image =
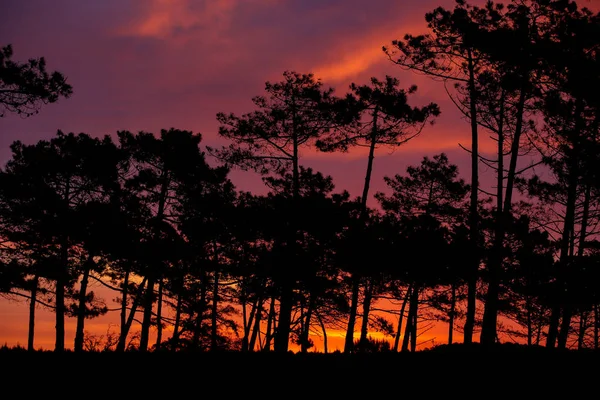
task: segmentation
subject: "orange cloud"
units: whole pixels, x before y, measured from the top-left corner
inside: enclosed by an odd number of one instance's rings
[[[243,1],[239,0],[149,0],[148,5],[140,16],[128,27],[118,33],[126,35],[164,39],[168,38],[179,32],[194,29],[201,29],[204,35],[208,34],[210,39],[216,39],[231,26],[232,14]],[[275,0],[246,0],[246,3],[271,3]]]
[[[382,26],[373,33],[360,36],[351,40],[340,41],[340,46],[332,50],[333,56],[331,61],[325,62],[319,65],[314,68],[315,75],[328,81],[335,82],[344,81],[353,78],[379,64],[391,63],[381,48],[390,44],[392,40],[400,38],[407,32],[421,32],[425,30],[425,25],[412,23],[410,25],[394,22],[394,29],[389,26]],[[403,27],[400,31],[398,25]]]

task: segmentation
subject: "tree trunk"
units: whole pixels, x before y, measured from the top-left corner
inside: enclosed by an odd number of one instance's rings
[[[271,341],[273,336],[272,332],[274,324],[275,312],[275,295],[272,295],[270,302],[269,310],[267,322],[265,341],[264,351],[271,351]]]
[[[598,304],[595,304],[594,307],[594,349],[597,350],[599,349],[600,339],[600,323],[599,319],[600,315],[600,308]]]
[[[128,336],[126,333],[124,334],[127,318],[128,291],[129,281],[129,268],[125,272],[123,283],[122,296],[121,302],[120,321],[120,338]]]
[[[31,289],[31,295],[29,309],[29,316],[28,339],[28,345],[27,347],[28,351],[34,351],[34,343],[35,321],[35,313],[36,307],[37,295],[39,284],[39,277],[37,273],[34,276]]]
[[[358,301],[360,286],[360,277],[355,273],[352,277],[352,290],[350,310],[349,318],[346,333],[345,340],[344,353],[352,353],[354,350],[354,329],[355,325],[358,306]]]
[[[449,324],[448,339],[448,343],[450,346],[453,342],[453,335],[455,315],[456,303],[456,284],[454,281],[451,286],[451,304],[449,316]]]
[[[160,260],[157,260],[156,264],[152,263],[147,273],[148,279],[148,284],[144,302],[144,309],[140,341],[140,351],[145,352],[148,350],[150,328],[152,324],[152,310],[154,302],[154,287],[157,280],[160,281],[162,277]],[[164,167],[161,174],[161,186],[156,217],[157,223],[153,233],[155,240],[160,236],[160,223],[164,220],[165,207],[167,198],[169,182],[169,173]]]
[[[200,290],[200,301],[198,307],[197,315],[195,323],[194,332],[192,339],[192,347],[197,350],[200,346],[200,338],[202,329],[202,325],[206,303],[206,294],[207,290],[206,286],[206,277],[205,273],[202,273],[202,278]]]
[[[175,319],[174,328],[172,338],[172,350],[177,351],[179,346],[180,328],[181,321],[182,301],[183,296],[181,292],[182,290],[181,288],[177,296],[176,312]]]
[[[360,219],[365,223],[368,216],[368,210],[367,206],[370,187],[370,183],[373,169],[374,157],[377,142],[378,124],[378,106],[373,110],[372,119],[372,123],[368,159],[361,200]],[[358,307],[358,297],[360,289],[360,277],[355,273],[352,277],[352,291],[350,315],[346,332],[344,353],[352,353],[354,349],[354,332]],[[364,340],[361,335],[361,342]],[[365,293],[367,292],[365,287]],[[362,327],[361,332],[362,335]]]
[[[211,314],[211,350],[215,352],[218,348],[218,341],[217,343],[218,335],[218,320],[217,315],[218,317],[219,285],[219,272],[217,269],[214,273],[213,292],[213,298]]]
[[[144,290],[144,286],[147,281],[146,276],[139,285],[137,293],[135,297],[128,317],[126,321],[122,326],[118,344],[117,347],[117,351],[124,352],[126,348],[126,341],[129,331],[134,319],[140,299],[142,298]],[[122,302],[122,320],[124,320],[124,316],[126,312],[127,302],[126,291],[127,291],[129,271],[126,274],[126,279],[124,285],[124,294]]]
[[[369,312],[370,313],[371,304],[373,293],[373,286],[374,286],[372,278],[368,278],[366,282],[365,289],[365,293],[363,303],[363,315],[361,329],[361,334],[359,344],[360,350],[363,351],[366,347],[368,340]]]
[[[394,352],[398,352],[399,344],[402,328],[403,320],[405,312],[406,305],[408,302],[409,297],[411,292],[411,286],[409,285],[405,294],[401,307],[399,315],[398,324],[394,345],[394,349],[393,347]]]
[[[587,184],[585,188],[584,200],[579,243],[577,255],[579,259],[584,256],[585,246],[585,242],[587,238],[587,229],[589,218],[589,212],[591,197],[591,185]],[[570,322],[572,314],[572,306],[569,301],[565,306],[563,317],[563,323],[558,339],[559,347],[564,348],[568,337],[568,331],[570,326]],[[583,339],[580,331],[579,343],[578,344],[580,349],[583,344],[581,342]],[[573,254],[574,239],[572,241],[570,254]],[[571,237],[574,238],[574,226],[571,231]],[[583,327],[580,321],[580,330],[585,328],[585,320]],[[581,314],[581,318],[583,318],[583,311]],[[575,222],[573,217],[573,223]]]
[[[538,321],[536,330],[537,330],[535,343],[537,347],[538,346],[539,346],[541,341],[541,337],[543,329],[543,321],[542,319],[543,311],[538,314]]]
[[[526,302],[527,322],[527,341],[528,347],[532,345],[533,334],[532,317],[532,306],[530,297],[527,294],[526,298]]]
[[[311,320],[315,305],[315,298],[316,296],[311,293],[310,296],[304,324],[302,332],[301,349],[302,353],[306,353],[309,347],[310,325]]]
[[[119,342],[117,346],[117,351],[123,351],[125,343],[123,341],[123,349],[120,349],[121,339],[126,338],[127,334],[125,330],[127,319],[128,290],[129,280],[129,268],[127,268],[125,272],[123,283],[122,296],[121,302],[120,321],[120,331]]]
[[[367,207],[369,190],[373,167],[374,155],[377,143],[378,125],[377,127],[378,115],[378,109],[377,106],[373,112],[372,119],[372,126],[367,166],[365,178],[361,200],[361,219],[365,220],[367,216]]]
[[[416,331],[412,325],[416,325],[416,316],[418,312],[418,308],[419,286],[415,284],[411,293],[410,298],[409,311],[407,319],[407,323],[405,328],[405,332],[401,351],[404,352],[408,351],[409,345],[409,340],[413,335]]]
[[[559,263],[559,274],[558,278],[559,288],[559,292],[557,305],[552,311],[553,316],[560,314],[560,307],[563,306],[563,312],[560,332],[556,332],[558,329],[558,323],[553,328],[552,336],[548,333],[547,347],[554,347],[554,338],[557,338],[557,348],[565,349],[569,332],[572,314],[571,295],[566,277],[567,276],[568,260],[570,255],[570,239],[574,231],[575,216],[577,203],[577,195],[579,175],[579,161],[576,157],[571,157],[569,166],[568,177],[567,200],[563,230],[561,240],[561,249]],[[575,122],[574,132],[580,132],[583,121],[582,113],[584,104],[582,100],[576,99]],[[580,147],[577,141],[573,145],[574,149],[572,154],[577,155]],[[585,233],[583,235],[585,241]]]
[[[470,262],[472,263],[470,273],[468,277],[467,309],[466,318],[464,329],[464,344],[472,344],[475,321],[476,305],[476,295],[479,265],[480,261],[478,240],[479,234],[478,193],[479,188],[478,177],[478,164],[479,160],[478,149],[478,135],[477,112],[476,104],[477,96],[475,85],[474,66],[472,55],[469,49],[468,56],[469,82],[471,136],[472,140],[471,157],[471,188],[470,207],[469,224],[471,245],[472,249]]]
[[[417,342],[417,333],[418,313],[419,291],[417,290],[413,292],[413,296],[414,296],[411,300],[411,304],[414,302],[415,305],[413,315],[413,320],[411,328],[411,352],[416,352]]]
[[[260,327],[262,316],[262,310],[263,302],[261,298],[258,298],[256,304],[255,309],[254,326],[248,347],[249,351],[254,351],[256,344],[257,338],[260,331]]]
[[[67,233],[61,233],[60,246],[60,263],[56,281],[55,299],[56,303],[56,328],[55,352],[63,352],[65,348],[65,287],[67,283],[68,265],[68,255],[69,239]],[[67,208],[69,207],[71,180],[67,176],[65,184],[65,190],[63,198],[64,203]]]
[[[94,262],[93,260],[93,256],[90,254],[84,266],[83,276],[81,281],[79,295],[79,302],[77,310],[77,315],[76,332],[74,344],[74,351],[79,352],[83,351],[84,333],[84,326],[86,315],[86,304],[87,290],[89,279],[89,274]]]
[[[140,340],[139,350],[145,353],[148,349],[150,328],[152,320],[152,310],[154,302],[154,291],[155,281],[153,273],[149,273],[146,290],[144,297],[144,306],[143,317]]]
[[[56,331],[55,350],[57,352],[63,352],[65,349],[65,290],[68,259],[68,240],[65,236],[61,241],[60,258],[60,264],[56,284],[56,291],[55,295],[56,307],[56,323],[55,327]]]
[[[498,143],[497,154],[498,160],[497,183],[497,206],[495,222],[494,248],[492,256],[488,265],[488,273],[489,277],[480,340],[483,345],[494,345],[497,333],[497,321],[500,279],[503,264],[504,250],[504,242],[505,230],[508,223],[508,216],[510,213],[510,206],[514,177],[519,146],[519,139],[521,127],[521,122],[517,120],[517,125],[511,151],[511,156],[506,194],[509,204],[503,204],[504,160],[504,134],[503,130],[504,108],[504,91],[501,97],[500,119],[498,129]],[[522,107],[524,107],[524,100],[525,96],[524,91],[521,91],[520,100],[517,113],[522,117]]]
[[[156,313],[157,329],[157,334],[155,348],[156,352],[160,350],[162,341],[162,311],[163,289],[163,284],[164,279],[160,278],[158,283],[159,285],[158,290],[157,309]]]
[[[252,328],[257,305],[257,300],[253,304],[250,312],[250,316],[248,318],[247,311],[247,302],[246,297],[245,290],[243,290],[242,295],[242,313],[243,327],[244,335],[242,339],[242,351],[249,351],[250,347],[249,342],[250,336],[250,332]]]
[[[582,311],[580,312],[579,321],[579,325],[578,346],[578,350],[582,350],[584,347],[584,340],[585,334],[587,327],[587,316],[586,312]]]
[[[287,353],[288,349],[291,323],[291,317],[293,305],[293,294],[295,277],[297,265],[296,257],[297,251],[297,230],[296,213],[291,214],[291,226],[289,247],[291,251],[290,258],[291,265],[288,272],[284,272],[280,286],[281,290],[279,313],[279,319],[274,340],[274,350],[279,353]],[[293,150],[292,165],[293,193],[294,211],[298,206],[300,195],[299,155],[298,148],[299,146],[296,128],[296,117],[294,111],[293,116],[292,141]]]
[[[316,316],[317,314],[317,319],[322,330],[323,334],[323,350],[325,354],[328,354],[328,341],[326,327],[322,319],[321,315],[317,311]]]
[[[243,329],[244,335],[242,339],[241,350],[244,352],[248,351],[249,343],[249,332],[252,318],[253,308],[250,313],[250,318],[248,318],[247,313],[247,303],[246,292],[244,288],[241,288],[241,294],[240,299],[242,307],[242,319]]]

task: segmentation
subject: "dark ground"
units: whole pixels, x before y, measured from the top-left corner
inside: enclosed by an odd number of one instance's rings
[[[219,353],[73,353],[33,352],[11,349],[0,349],[0,399],[39,397],[64,399],[68,398],[137,399],[181,398],[250,399],[319,399],[323,398],[368,399],[372,398],[391,399],[475,398],[498,399],[504,398],[553,399],[598,398],[600,389],[600,352],[586,351],[561,351],[512,345],[502,345],[489,349],[474,346],[452,345],[414,353],[329,354]]]

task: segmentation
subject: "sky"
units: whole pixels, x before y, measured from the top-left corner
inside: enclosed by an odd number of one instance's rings
[[[395,151],[381,149],[376,153],[371,193],[386,190],[382,177],[404,172],[407,166],[418,164],[423,157],[445,152],[469,182],[469,155],[458,145],[471,146],[469,125],[458,113],[439,82],[403,70],[388,59],[381,48],[408,33],[423,33],[426,28],[424,14],[438,6],[453,7],[454,0],[116,0],[91,1],[70,0],[2,0],[0,19],[0,45],[13,44],[14,60],[45,56],[49,70],[57,70],[66,75],[74,90],[72,97],[43,107],[38,115],[26,119],[12,114],[0,119],[0,165],[10,158],[10,144],[17,139],[29,143],[52,138],[58,130],[77,133],[84,132],[93,136],[114,135],[120,130],[157,132],[171,127],[203,134],[202,146],[225,144],[217,135],[216,112],[246,113],[253,110],[252,96],[263,94],[265,81],[277,82],[286,70],[313,74],[341,95],[347,92],[350,83],[367,84],[371,77],[384,78],[386,74],[397,77],[404,88],[417,84],[418,92],[409,99],[414,106],[437,102],[442,112],[434,126],[427,127],[420,136]],[[333,177],[337,190],[348,190],[353,197],[361,194],[366,162],[364,150],[329,155],[308,150],[301,153],[301,163]],[[27,343],[27,305],[0,300],[0,344]],[[233,171],[231,177],[238,189],[262,192],[264,188],[258,175]],[[36,344],[52,347],[53,316],[41,313]],[[484,132],[480,139],[482,153],[492,153],[494,144]],[[88,329],[106,332],[107,321],[88,321]],[[481,166],[482,183],[491,182],[494,174]],[[589,7],[598,0],[579,2]],[[73,331],[67,326],[67,343]]]

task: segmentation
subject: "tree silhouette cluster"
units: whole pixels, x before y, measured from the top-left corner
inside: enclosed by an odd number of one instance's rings
[[[120,131],[115,138],[60,132],[53,138],[29,146],[17,141],[11,145],[12,157],[0,173],[0,231],[3,242],[0,276],[0,294],[30,301],[29,349],[33,349],[36,305],[49,308],[56,314],[56,351],[65,351],[65,317],[77,319],[74,350],[191,350],[288,351],[292,342],[304,353],[314,346],[313,337],[320,336],[328,353],[328,330],[345,331],[345,352],[415,351],[424,340],[418,338],[440,321],[448,324],[448,344],[458,331],[471,344],[478,329],[482,346],[514,337],[526,344],[597,349],[600,341],[600,251],[596,239],[600,201],[598,116],[600,16],[567,0],[532,0],[474,6],[459,0],[453,9],[437,8],[426,15],[428,34],[408,35],[382,50],[395,65],[440,81],[456,107],[470,122],[471,183],[467,184],[444,153],[423,157],[421,162],[384,179],[388,191],[370,193],[376,150],[401,146],[430,129],[441,111],[436,103],[412,105],[417,86],[402,87],[391,75],[362,85],[353,83],[342,97],[311,74],[284,71],[281,82],[266,82],[264,94],[253,98],[255,109],[245,114],[218,113],[219,136],[230,143],[224,147],[203,146],[201,134],[171,128],[157,133]],[[352,198],[347,191],[336,191],[332,178],[302,164],[302,151],[343,152],[361,146],[368,149],[362,195]],[[24,89],[34,84],[30,70],[40,66],[45,88],[21,103],[3,102],[8,110],[71,93],[61,74],[46,76],[43,64],[32,62],[19,73],[30,78],[12,83]],[[85,332],[85,321],[113,310],[120,313],[119,329],[102,344]],[[237,190],[229,178],[232,167],[260,172],[269,191],[264,196]],[[496,171],[494,194],[481,188],[478,173],[481,163]],[[482,132],[497,141],[497,155],[486,158],[477,148]],[[115,306],[96,296],[90,281],[115,292]],[[377,331],[385,341],[372,338]]]

